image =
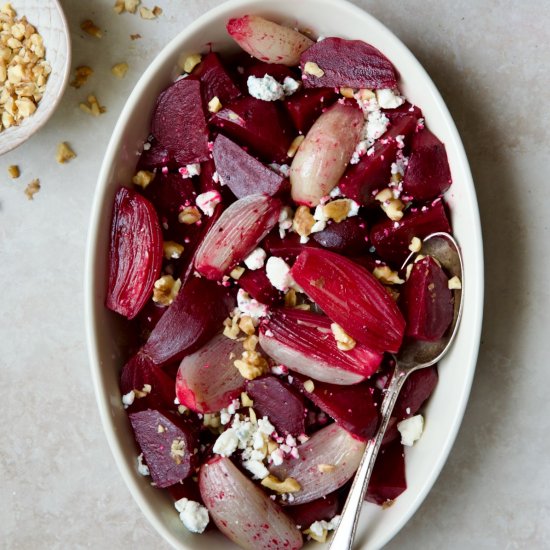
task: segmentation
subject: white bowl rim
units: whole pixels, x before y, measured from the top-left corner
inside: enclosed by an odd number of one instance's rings
[[[174,536],[160,520],[124,461],[125,451],[113,428],[108,406],[108,397],[102,389],[101,371],[98,345],[94,330],[94,260],[98,251],[98,230],[111,167],[116,160],[115,155],[124,132],[127,120],[150,78],[158,66],[180,50],[187,37],[209,21],[225,14],[230,18],[230,12],[261,5],[261,0],[228,0],[206,12],[181,31],[163,48],[143,73],[126,102],[111,136],[100,172],[92,206],[85,264],[85,319],[87,340],[93,383],[102,423],[109,445],[122,476],[132,495],[144,514],[159,533],[175,548],[181,548],[182,541]],[[474,253],[477,277],[467,279],[468,291],[478,298],[474,305],[477,312],[471,332],[473,334],[467,356],[463,356],[464,364],[469,366],[460,397],[460,406],[449,431],[441,446],[429,478],[424,484],[407,511],[388,533],[383,544],[387,544],[402,528],[416,512],[435,483],[449,455],[461,425],[471,389],[479,350],[483,315],[484,284],[483,246],[479,212],[473,180],[463,144],[446,104],[426,70],[402,41],[377,19],[366,11],[346,0],[317,0],[321,4],[337,8],[344,5],[359,16],[370,20],[372,25],[383,30],[400,46],[410,62],[423,74],[435,102],[451,131],[451,136],[459,156],[459,162],[463,167],[465,179],[461,184],[469,188],[474,200],[473,225],[472,230],[477,238]]]

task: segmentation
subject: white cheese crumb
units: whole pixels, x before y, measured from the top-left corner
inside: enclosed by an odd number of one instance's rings
[[[279,227],[279,235],[282,240],[285,236],[287,231],[291,229],[293,224],[293,211],[290,207],[286,206],[281,210],[278,221]]]
[[[271,76],[266,74],[264,77],[260,78],[250,75],[247,80],[248,93],[254,98],[266,101],[274,101],[279,100],[285,97],[285,91],[283,85]]]
[[[302,292],[302,290],[294,281],[290,273],[290,267],[283,259],[273,256],[267,260],[266,267],[266,273],[270,282],[275,288],[284,292],[288,291],[290,287],[298,291]]]
[[[179,169],[179,172],[183,178],[189,178],[200,175],[201,171],[201,167],[200,163],[193,163],[195,164],[190,164],[185,166],[185,167]]]
[[[375,91],[377,100],[381,108],[392,109],[396,108],[400,106],[405,102],[404,98],[397,94],[391,89],[380,89]]]
[[[210,217],[214,214],[215,207],[221,202],[221,194],[217,191],[213,190],[198,195],[196,199],[196,204],[199,209],[206,215]]]
[[[299,82],[292,78],[287,76],[284,80],[283,83],[283,89],[285,96],[289,96],[293,94],[298,90],[300,86]]]
[[[249,315],[253,321],[258,319],[267,315],[268,310],[267,306],[250,297],[248,293],[242,289],[239,289],[237,296],[237,306],[240,313],[244,315]]]
[[[236,450],[238,446],[239,442],[239,438],[237,434],[233,428],[229,428],[221,434],[216,441],[213,448],[213,452],[222,456],[227,457],[231,456]]]
[[[422,415],[416,415],[402,421],[397,424],[397,428],[401,435],[401,444],[408,446],[412,446],[422,436],[423,430],[424,420]]]
[[[367,120],[364,131],[364,138],[371,144],[385,133],[389,124],[389,120],[383,112],[379,110],[368,113]]]
[[[122,402],[124,406],[125,409],[132,405],[135,399],[135,394],[133,390],[129,390],[131,391],[123,395],[122,398]]]
[[[209,515],[207,509],[199,503],[185,498],[183,498],[175,502],[175,507],[178,512],[183,525],[191,532],[195,533],[202,534],[209,522]]]
[[[270,461],[274,466],[278,466],[282,464],[284,459],[284,455],[281,449],[277,448],[270,455]]]
[[[242,463],[245,469],[252,473],[255,479],[263,479],[269,475],[269,472],[265,466],[261,461],[257,460],[249,460]]]
[[[258,247],[251,252],[244,260],[245,265],[248,269],[253,270],[261,269],[264,265],[267,256],[265,251],[262,248]]]
[[[142,453],[137,457],[138,471],[142,476],[148,476],[150,475],[150,471],[148,466],[147,465],[143,463],[143,453]]]
[[[271,423],[268,418],[269,417],[264,416],[263,418],[258,420],[258,428],[260,432],[265,434],[267,435],[271,435],[275,430],[274,426]]]

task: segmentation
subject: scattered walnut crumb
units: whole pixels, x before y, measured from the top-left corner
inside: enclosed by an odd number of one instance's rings
[[[286,293],[284,298],[285,306],[288,307],[296,307],[297,303],[297,295],[295,289],[290,288]]]
[[[213,113],[217,113],[218,112],[223,108],[222,104],[219,99],[217,95],[210,100],[208,104],[208,108],[209,112]]]
[[[179,259],[184,250],[184,246],[174,241],[164,241],[163,246],[164,257],[168,260],[173,259]]]
[[[462,288],[462,284],[460,278],[457,276],[453,276],[448,282],[448,288],[451,290],[459,290]]]
[[[311,305],[306,303],[302,303],[295,306],[295,309],[299,310],[308,311],[311,309]]]
[[[314,62],[309,61],[305,63],[304,67],[303,72],[319,78],[323,77],[325,73],[324,72],[318,65],[318,64]]]
[[[287,152],[287,156],[291,158],[293,158],[297,152],[302,142],[304,141],[305,137],[304,135],[297,135],[299,136],[295,137],[290,146]]]
[[[261,481],[261,485],[276,492],[280,494],[297,492],[301,490],[301,485],[293,478],[287,478],[283,481],[281,481],[276,477],[272,475],[269,475]]]
[[[84,85],[85,85],[89,77],[93,75],[93,70],[88,66],[80,66],[75,69],[75,77],[73,81],[72,81],[70,85],[75,88],[78,89]]]
[[[415,264],[411,263],[407,265],[406,270],[406,280],[408,280],[412,271],[413,267],[413,265]]]
[[[230,339],[235,340],[238,338],[240,331],[239,324],[238,326],[239,320],[239,315],[235,315],[231,318],[229,317],[224,320],[224,326],[223,335]]]
[[[255,328],[251,317],[247,315],[244,315],[240,317],[239,323],[239,327],[246,335],[250,336],[254,334],[255,332]]]
[[[352,203],[350,199],[339,199],[329,202],[323,206],[323,212],[325,216],[333,220],[337,223],[339,223],[347,218],[352,206]]]
[[[405,281],[400,278],[398,272],[393,270],[387,266],[376,266],[373,271],[373,275],[380,281],[385,284],[393,285],[396,284],[403,284]]]
[[[132,179],[132,183],[141,187],[144,189],[153,181],[156,173],[144,170],[140,170],[134,175]]]
[[[257,424],[257,417],[255,411],[251,407],[248,409],[249,413],[249,417],[252,424]],[[264,442],[264,446],[266,447],[267,446]],[[265,454],[267,454],[266,452]]]
[[[308,393],[312,393],[313,392],[315,388],[314,384],[312,380],[308,379],[303,384],[304,388]]]
[[[323,473],[329,473],[333,472],[336,468],[336,466],[331,464],[319,464],[317,467],[320,472]]]
[[[270,454],[280,447],[279,446],[275,441],[273,441],[270,437],[267,442],[267,447],[269,455]]]
[[[177,465],[181,464],[182,459],[185,455],[185,444],[184,440],[180,438],[177,438],[172,441],[171,448],[171,456],[174,461]]]
[[[242,275],[244,274],[245,270],[245,268],[241,266],[237,266],[230,272],[229,276],[235,280],[239,280]]]
[[[405,205],[400,199],[394,198],[391,189],[387,188],[378,193],[375,197],[376,200],[380,202],[381,208],[392,221],[397,221],[401,220],[403,216],[403,212]]]
[[[100,28],[95,25],[91,19],[87,19],[80,24],[80,28],[89,35],[98,39],[102,37],[102,32]]]
[[[243,348],[247,351],[255,351],[257,346],[259,342],[259,337],[254,334],[247,336],[243,342]]]
[[[80,103],[79,105],[80,109],[89,114],[94,116],[98,116],[106,112],[106,108],[100,105],[95,95],[89,95],[87,98],[87,103]]]
[[[422,241],[417,237],[413,237],[408,247],[409,251],[417,253],[420,252],[422,248]]]
[[[153,387],[149,384],[144,384],[142,390],[135,389],[133,390],[134,396],[135,398],[139,399],[144,397],[150,393]]]
[[[141,0],[116,0],[114,7],[115,12],[119,14],[126,12],[132,13],[136,13],[137,9],[141,2]]]
[[[355,98],[354,97],[354,91],[352,88],[348,87],[341,87],[340,90],[340,94],[344,97],[351,99]]]
[[[337,343],[338,349],[345,351],[349,351],[353,349],[356,345],[355,340],[349,335],[345,331],[341,326],[336,323],[331,323],[331,330]]]
[[[153,296],[153,301],[162,305],[169,306],[177,296],[181,287],[181,279],[174,280],[173,275],[164,275],[154,283]]]
[[[167,430],[160,424],[158,424],[157,429],[157,433],[163,433]]]
[[[68,162],[77,156],[70,146],[66,142],[62,142],[58,144],[56,154],[56,161],[60,164],[64,164]]]
[[[241,403],[243,407],[253,407],[254,403],[252,399],[250,398],[246,392],[242,392],[241,395]]]
[[[24,191],[25,194],[29,200],[33,200],[35,194],[39,192],[41,185],[40,187],[40,182],[38,178],[33,180],[27,185],[27,186]]]
[[[137,40],[142,38],[142,36],[138,33],[134,34],[131,34],[130,36],[131,40]]]
[[[363,101],[371,100],[372,99],[376,98],[376,94],[372,90],[368,89],[360,89],[358,93],[357,94],[357,98]]]
[[[266,359],[257,352],[255,351],[244,351],[241,359],[234,360],[234,365],[239,371],[241,375],[244,378],[248,380],[252,380],[268,372],[269,370],[269,365]]]
[[[197,222],[201,219],[201,214],[196,206],[187,206],[181,211],[178,216],[178,222],[189,225],[193,224]]]
[[[320,543],[325,543],[327,540],[328,533],[327,529],[322,528],[322,533],[320,536],[317,532],[313,532],[311,529],[307,529],[303,531],[304,534],[308,536],[313,540]]]
[[[128,63],[124,62],[123,62],[116,64],[112,67],[111,71],[114,76],[120,79],[123,79],[128,71],[129,67]]]
[[[15,179],[19,178],[20,174],[20,170],[18,166],[16,165],[10,165],[8,168],[8,172],[9,176],[13,179]]]
[[[195,53],[196,54],[191,54],[186,57],[183,63],[183,70],[187,73],[191,73],[196,66],[202,61],[202,57],[201,54]]]
[[[140,7],[139,9],[139,13],[142,19],[149,20],[155,19],[162,14],[162,10],[160,7],[156,6],[152,9],[151,9],[144,7]]]
[[[297,233],[302,237],[306,237],[311,234],[311,230],[315,223],[316,223],[314,218],[307,206],[301,205],[303,206],[299,206],[295,213],[293,221],[293,230]]]
[[[391,507],[395,502],[395,499],[391,500],[387,499],[389,500],[384,501],[381,506],[382,506],[382,509],[387,509]]]
[[[219,414],[215,413],[205,413],[203,419],[203,425],[210,428],[216,429],[220,428],[221,424],[221,420]]]

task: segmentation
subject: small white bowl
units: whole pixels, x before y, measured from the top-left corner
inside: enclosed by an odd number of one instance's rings
[[[440,380],[426,410],[426,428],[421,440],[406,453],[408,488],[386,511],[372,504],[364,504],[356,548],[378,549],[387,543],[416,511],[433,485],[449,454],[461,422],[469,394],[478,353],[483,307],[483,252],[478,207],[471,174],[461,141],[449,112],[431,79],[409,50],[382,24],[359,8],[343,0],[233,0],[217,7],[195,21],[162,50],[143,75],[127,102],[112,136],[101,171],[94,202],[88,244],[85,289],[88,346],[96,395],[106,435],[123,477],[141,509],[162,536],[177,549],[184,550],[222,550],[236,547],[217,532],[194,536],[185,530],[168,495],[152,487],[147,479],[138,474],[136,464],[137,449],[129,423],[122,405],[118,382],[120,369],[125,359],[123,322],[104,307],[107,275],[107,260],[112,202],[116,189],[130,181],[141,145],[148,134],[151,115],[158,93],[171,83],[176,74],[178,61],[182,56],[199,51],[207,51],[210,43],[215,51],[236,49],[225,30],[225,24],[230,17],[256,13],[278,21],[308,28],[321,35],[365,40],[380,49],[395,65],[401,77],[400,86],[407,98],[422,108],[429,127],[446,145],[454,183],[446,198],[450,206],[454,233],[463,251],[466,285],[462,323],[455,343],[439,369]]]
[[[18,18],[25,16],[29,23],[33,25],[42,36],[46,50],[46,60],[50,63],[52,70],[47,82],[45,93],[33,115],[22,121],[20,125],[11,127],[0,132],[0,156],[20,145],[28,139],[44,125],[52,115],[60,102],[68,82],[71,62],[71,51],[70,36],[66,19],[60,4],[57,0],[10,0]]]

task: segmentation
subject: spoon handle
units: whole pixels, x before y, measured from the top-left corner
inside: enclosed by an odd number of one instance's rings
[[[401,369],[397,363],[394,372],[381,406],[381,422],[375,438],[368,441],[365,451],[355,477],[343,510],[339,525],[332,538],[330,550],[351,550],[355,536],[358,521],[365,495],[378,453],[399,393],[409,373],[407,369]]]

